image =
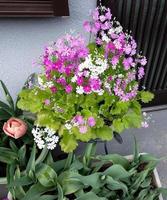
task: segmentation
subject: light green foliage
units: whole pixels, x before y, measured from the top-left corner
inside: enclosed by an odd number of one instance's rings
[[[147,103],[151,101],[154,97],[154,96],[151,92],[145,91],[143,91],[139,94],[141,94],[141,98],[142,102]]]
[[[126,129],[133,128],[137,128],[141,127],[141,123],[143,120],[141,109],[141,106],[139,102],[140,98],[144,103],[149,101],[154,97],[151,93],[143,91],[134,99],[130,101],[126,102],[120,101],[118,97],[114,95],[107,92],[100,96],[95,93],[84,95],[80,95],[73,92],[69,94],[60,89],[54,95],[49,88],[41,89],[39,87],[35,87],[32,89],[25,89],[21,91],[20,95],[20,99],[17,105],[20,109],[32,112],[36,115],[36,119],[35,124],[44,127],[48,127],[53,130],[57,132],[60,137],[60,141],[61,149],[66,152],[72,152],[76,148],[79,141],[87,142],[90,140],[95,139],[108,140],[106,141],[112,140],[113,136],[113,131],[118,133],[122,133]],[[71,121],[76,115],[81,115],[86,120],[90,117],[94,117],[96,122],[95,126],[91,127],[87,126],[87,132],[83,134],[79,130],[79,128],[75,126],[68,130],[65,125],[66,123],[70,123]],[[92,52],[95,50],[100,54],[103,50],[102,48],[96,49],[96,46],[93,43],[88,46]],[[49,100],[50,102],[47,106],[45,103],[45,100]],[[42,77],[45,82],[44,78],[46,77]]]

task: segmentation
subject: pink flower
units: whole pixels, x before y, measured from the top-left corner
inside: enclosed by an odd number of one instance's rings
[[[93,21],[94,19],[96,22],[99,18],[99,12],[97,8],[92,12]]]
[[[73,88],[71,85],[68,85],[65,87],[66,93],[71,93]]]
[[[104,22],[106,19],[107,18],[103,15],[102,14],[99,18],[101,22]]]
[[[92,78],[90,80],[90,85],[93,90],[100,90],[101,88],[101,83],[100,79]]]
[[[112,16],[110,9],[108,7],[106,14],[105,15],[106,19],[111,20]]]
[[[90,93],[91,92],[91,88],[88,84],[87,86],[84,86],[83,89],[85,93]]]
[[[146,57],[142,58],[140,61],[141,65],[145,66],[147,64],[147,60]]]
[[[133,63],[133,59],[130,57],[128,58],[124,58],[123,63],[125,70],[126,70],[130,69],[130,65],[131,67]]]
[[[148,128],[149,126],[149,124],[145,121],[146,122],[142,122],[141,125],[143,128]]]
[[[138,78],[141,79],[143,78],[144,74],[145,74],[144,69],[143,67],[140,67],[138,71]]]
[[[118,64],[119,58],[118,56],[113,56],[111,61],[112,65],[116,66]]]
[[[85,30],[88,32],[91,32],[91,27],[90,22],[86,21],[85,21],[83,25]]]
[[[16,139],[20,138],[21,137],[26,134],[27,128],[28,128],[26,123],[20,119],[12,117],[13,118],[10,118],[5,124],[4,122],[3,129],[3,130],[6,134],[7,135]]]
[[[96,122],[94,118],[95,117],[89,117],[88,120],[88,125],[91,127],[95,126]]]
[[[45,105],[50,105],[50,99],[46,99],[44,102]]]
[[[84,120],[82,116],[81,115],[76,115],[78,116],[75,116],[74,120],[76,120],[74,121],[80,125],[83,125],[84,124]]]
[[[84,80],[82,76],[81,77],[77,77],[77,85],[81,86],[83,84]]]
[[[53,87],[50,87],[50,89],[52,93],[56,93],[57,92],[57,88],[55,86],[51,86]]]
[[[81,133],[85,134],[87,131],[87,126],[80,126],[79,129],[80,133]]]
[[[66,85],[66,81],[64,77],[59,78],[57,79],[57,83],[62,84],[60,85],[64,86]]]

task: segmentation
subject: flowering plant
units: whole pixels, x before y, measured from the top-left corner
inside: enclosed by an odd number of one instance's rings
[[[92,139],[111,140],[113,137],[113,132],[120,133],[125,129],[135,127],[148,126],[144,120],[142,115],[140,102],[148,103],[154,97],[150,92],[144,91],[139,91],[139,81],[144,75],[144,67],[147,62],[145,57],[136,53],[137,46],[135,40],[127,33],[123,32],[121,25],[111,16],[110,9],[103,8],[97,8],[91,13],[92,21],[87,21],[83,24],[87,32],[94,36],[96,42],[89,42],[88,46],[81,35],[73,36],[68,34],[59,39],[54,43],[46,48],[40,64],[44,69],[44,73],[38,75],[38,84],[35,86],[30,85],[29,89],[22,90],[20,94],[20,99],[18,103],[18,107],[36,114],[36,126],[33,130],[33,134],[36,142],[39,148],[43,148],[46,146],[52,150],[60,139],[60,146],[64,152],[72,152],[77,146],[79,141],[87,142]]]

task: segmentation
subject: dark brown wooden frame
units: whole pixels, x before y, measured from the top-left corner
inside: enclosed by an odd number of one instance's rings
[[[0,17],[45,17],[64,16],[69,16],[69,11],[68,0],[0,0]]]

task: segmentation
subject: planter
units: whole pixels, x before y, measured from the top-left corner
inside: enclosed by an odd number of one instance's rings
[[[157,188],[161,188],[162,186],[158,172],[156,168],[155,168],[153,172],[153,178],[154,184]],[[133,155],[129,155],[124,157],[128,159],[128,160],[132,160],[133,159]],[[160,194],[159,199],[159,200],[163,200],[162,194]],[[140,153],[143,154],[147,154],[145,153]]]
[[[162,186],[158,172],[156,168],[155,168],[153,172],[153,181],[154,185],[158,188],[161,188]],[[124,157],[127,158],[130,162],[133,158],[133,155],[129,155]],[[9,200],[13,200],[10,191],[8,194],[8,198]],[[163,198],[161,194],[159,197],[159,200],[163,200]],[[141,153],[144,154],[146,153]]]

